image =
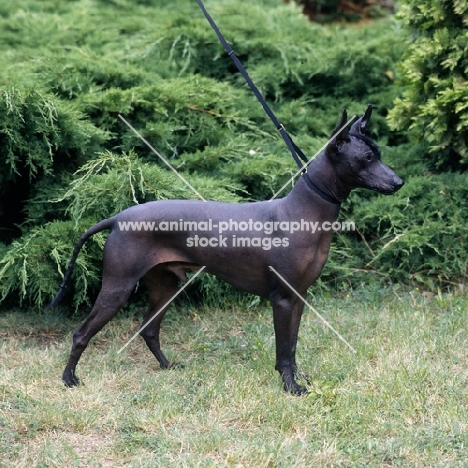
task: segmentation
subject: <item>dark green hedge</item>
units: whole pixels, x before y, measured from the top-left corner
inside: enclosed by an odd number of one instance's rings
[[[269,198],[297,170],[281,139],[219,45],[195,2],[185,0],[132,2],[128,0],[59,2],[27,0],[19,7],[10,2],[0,6],[0,51],[4,59],[0,83],[0,241],[0,296],[7,304],[26,303],[42,307],[55,293],[75,241],[89,225],[128,206],[153,199],[188,198],[194,196],[118,118],[121,113],[207,198],[237,202]],[[453,286],[465,280],[466,264],[466,174],[433,175],[426,163],[428,147],[409,143],[407,131],[391,132],[386,119],[401,88],[395,87],[396,66],[406,47],[399,24],[390,18],[358,27],[322,26],[309,22],[296,4],[272,0],[249,2],[225,0],[206,3],[251,75],[299,146],[311,156],[324,144],[345,106],[352,113],[361,113],[369,101],[375,105],[370,132],[383,148],[383,158],[408,182],[399,194],[388,198],[361,191],[353,195],[343,208],[342,217],[354,220],[360,232],[336,236],[331,257],[322,277],[322,284],[358,283],[362,281],[416,282],[426,287]],[[68,298],[76,307],[90,300],[98,289],[103,237],[98,235],[81,254]],[[214,291],[211,279],[202,285],[204,291]]]

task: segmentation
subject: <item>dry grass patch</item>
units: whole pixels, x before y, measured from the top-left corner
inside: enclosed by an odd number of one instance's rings
[[[351,353],[310,314],[305,316],[299,343],[299,361],[311,380],[309,395],[299,398],[284,394],[274,366],[274,339],[269,308],[212,310],[178,308],[170,313],[164,328],[163,346],[170,357],[186,364],[184,369],[162,371],[139,337],[119,355],[118,351],[134,332],[138,323],[131,315],[113,320],[87,349],[77,371],[86,385],[66,390],[59,378],[69,352],[72,330],[78,321],[20,312],[2,313],[0,321],[5,338],[0,345],[0,440],[1,466],[180,467],[294,466],[335,467],[362,466],[460,467],[468,457],[467,338],[466,299],[460,296],[428,297],[414,293],[395,297],[391,291],[368,290],[353,291],[339,299],[316,296],[313,303],[350,341],[358,353]],[[39,339],[28,339],[35,324]]]

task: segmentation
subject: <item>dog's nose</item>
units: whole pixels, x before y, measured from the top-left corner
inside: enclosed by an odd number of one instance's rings
[[[397,176],[396,175],[394,182],[395,191],[399,190],[404,184],[404,181],[400,178]]]

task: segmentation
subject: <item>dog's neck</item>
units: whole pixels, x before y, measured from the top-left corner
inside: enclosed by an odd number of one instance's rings
[[[307,173],[304,175],[309,189],[314,191],[326,201],[333,203],[338,204],[346,200],[351,190],[341,184],[336,174],[336,171],[324,151],[319,156],[310,163],[307,169]],[[315,186],[318,190],[314,190]]]
[[[320,156],[309,165],[307,173],[300,177],[290,193],[284,198],[280,202],[288,216],[314,220],[321,222],[328,221],[332,222],[337,219],[341,205],[341,201],[345,200],[349,192],[345,193],[337,188],[335,173],[327,165]]]

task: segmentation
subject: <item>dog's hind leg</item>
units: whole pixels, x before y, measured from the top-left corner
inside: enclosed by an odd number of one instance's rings
[[[174,296],[178,289],[178,282],[179,278],[172,272],[163,270],[155,267],[146,274],[143,280],[148,290],[149,298],[149,306],[141,326],[142,329],[140,333],[150,350],[154,355],[160,364],[161,368],[169,368],[171,365],[166,357],[161,350],[159,337],[161,323],[165,313],[170,306],[167,302]]]
[[[66,386],[71,387],[78,385],[80,383],[75,371],[78,362],[83,352],[86,348],[91,338],[99,332],[117,313],[126,302],[136,283],[136,279],[128,278],[117,279],[114,277],[108,277],[104,276],[101,290],[89,316],[83,324],[73,332],[73,343],[71,353],[67,364],[63,373],[62,378]]]

